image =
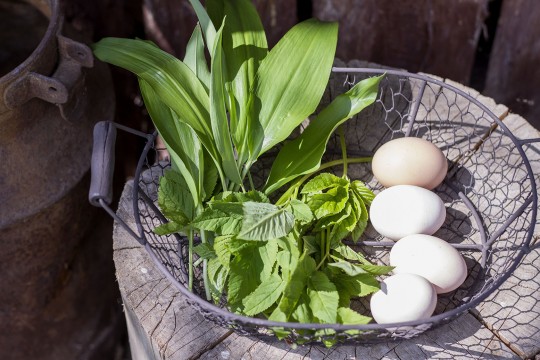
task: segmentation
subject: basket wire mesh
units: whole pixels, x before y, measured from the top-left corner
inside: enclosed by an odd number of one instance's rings
[[[158,179],[170,165],[155,143],[156,134],[150,137],[141,155],[135,176],[133,197],[136,223],[143,242],[158,267],[182,293],[190,304],[196,308],[209,320],[219,325],[230,328],[240,334],[265,339],[274,339],[272,329],[278,328],[290,331],[286,341],[297,343],[306,343],[330,340],[342,343],[365,343],[410,338],[436,326],[450,321],[477,305],[499,287],[529,251],[537,214],[537,192],[533,172],[523,149],[528,140],[518,140],[494,113],[468,94],[448,84],[426,76],[397,71],[387,70],[375,103],[346,123],[345,133],[348,156],[364,156],[372,154],[383,144],[392,139],[407,136],[421,137],[432,142],[442,150],[449,162],[449,172],[443,183],[434,190],[446,204],[447,216],[442,227],[435,235],[451,243],[464,257],[468,270],[468,277],[462,286],[449,294],[439,295],[435,313],[430,319],[405,323],[356,325],[280,323],[238,315],[227,311],[225,302],[215,305],[205,300],[202,279],[202,267],[196,268],[193,292],[187,291],[187,240],[178,235],[158,236],[152,230],[167,221],[157,206]],[[364,78],[382,73],[381,69],[334,68],[328,87],[321,103],[326,104]],[[394,242],[384,238],[369,225],[360,242],[350,245],[377,264],[389,264],[389,251]],[[383,189],[373,177],[370,164],[349,164],[349,178],[362,180],[376,193]],[[253,168],[254,181],[261,183],[267,177],[269,169],[278,149],[274,149],[258,161]],[[333,137],[327,146],[326,160],[340,158],[341,150],[338,137]],[[352,308],[366,315],[370,315],[366,300],[353,301]]]

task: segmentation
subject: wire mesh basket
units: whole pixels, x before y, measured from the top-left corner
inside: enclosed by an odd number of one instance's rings
[[[133,187],[134,213],[138,234],[128,229],[146,248],[158,267],[195,308],[207,319],[219,325],[230,328],[240,334],[265,339],[275,338],[273,328],[288,331],[287,342],[298,343],[336,341],[340,343],[363,343],[411,338],[429,329],[452,320],[481,302],[500,286],[516,267],[524,255],[529,252],[537,214],[537,191],[532,169],[523,148],[526,144],[540,139],[518,140],[493,112],[467,93],[446,83],[426,76],[397,71],[387,70],[375,103],[346,123],[345,137],[349,156],[364,156],[372,154],[383,144],[392,139],[407,136],[421,137],[430,141],[440,148],[448,159],[449,171],[443,183],[434,190],[445,203],[447,215],[442,228],[434,235],[451,243],[464,257],[468,268],[468,278],[458,289],[448,294],[439,295],[437,307],[433,316],[427,320],[390,324],[345,325],[282,323],[238,315],[228,311],[224,301],[217,305],[205,300],[202,278],[202,267],[196,268],[193,292],[187,291],[187,240],[178,235],[158,236],[152,230],[167,221],[157,206],[158,179],[169,166],[155,142],[156,135],[137,134],[147,137],[147,142],[139,161]],[[362,79],[382,73],[381,69],[334,68],[323,102],[327,103]],[[369,225],[360,241],[351,245],[374,263],[388,265],[389,251],[395,242],[384,238]],[[369,163],[349,164],[349,178],[363,180],[376,194],[384,188],[373,178]],[[254,166],[255,181],[265,179],[276,152],[271,151]],[[341,158],[340,140],[336,137],[330,140],[325,157],[329,160]],[[111,196],[91,196],[91,201],[102,206],[120,221],[107,205]],[[370,315],[368,303],[365,299],[354,301],[351,307],[363,314]]]

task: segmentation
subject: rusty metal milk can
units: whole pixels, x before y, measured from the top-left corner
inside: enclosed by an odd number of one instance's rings
[[[93,250],[91,257],[84,253],[89,247],[83,243],[92,235],[92,210],[86,199],[91,151],[92,127],[98,120],[113,119],[114,97],[109,71],[103,64],[94,63],[92,53],[88,46],[68,36],[58,0],[0,0],[0,306],[0,359],[46,359],[83,358],[80,353],[100,331],[99,327],[109,302],[115,301],[90,281],[100,272],[103,254]],[[23,55],[17,53],[32,36],[38,36],[33,52]],[[10,24],[6,34],[1,27]],[[104,248],[96,243],[95,249]]]

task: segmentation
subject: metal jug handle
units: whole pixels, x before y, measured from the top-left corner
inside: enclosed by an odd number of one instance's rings
[[[57,35],[59,54],[59,59],[56,71],[50,77],[34,72],[30,72],[16,81],[10,84],[6,89],[4,95],[4,100],[7,107],[13,109],[25,103],[33,98],[38,98],[51,103],[55,104],[59,107],[62,118],[69,121],[75,121],[80,117],[85,107],[86,96],[84,96],[84,75],[81,67],[92,68],[94,59],[92,52],[88,46],[68,38],[61,35]],[[72,96],[78,90],[83,92],[78,96]]]

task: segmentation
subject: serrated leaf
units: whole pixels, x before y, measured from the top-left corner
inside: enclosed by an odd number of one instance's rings
[[[303,194],[308,194],[317,193],[328,189],[333,187],[340,186],[347,186],[349,182],[345,179],[336,176],[330,173],[322,173],[312,179],[307,183],[303,187],[300,193]]]
[[[299,251],[296,245],[292,244],[288,241],[282,241],[282,239],[278,239],[278,244],[283,244],[283,250],[279,251],[277,255],[277,262],[281,269],[282,273],[282,277],[285,281],[289,281],[292,273],[297,266],[300,255]]]
[[[339,307],[349,307],[350,303],[351,297],[362,297],[378,291],[380,288],[379,282],[370,274],[362,274],[352,277],[351,277],[343,273],[332,275],[332,279],[340,295]]]
[[[316,266],[315,260],[305,253],[303,253],[298,262],[284,290],[283,296],[279,304],[279,309],[286,314],[287,319],[290,317],[307,285],[307,282],[309,278],[315,270]]]
[[[385,275],[392,271],[395,268],[391,266],[385,266],[370,264],[360,264],[359,266],[364,270],[374,275]]]
[[[362,199],[367,206],[370,206],[372,202],[375,197],[375,195],[362,181],[356,180],[352,182],[352,188]]]
[[[287,235],[292,229],[294,225],[294,216],[285,209],[281,209],[272,204],[247,201],[243,205],[243,218],[241,231],[238,235],[238,238],[246,240],[265,241],[282,237]]]
[[[238,254],[243,250],[249,247],[259,247],[264,245],[266,243],[262,242],[258,242],[247,240],[237,239],[237,238],[233,236],[230,240],[227,246],[232,254]]]
[[[267,195],[271,193],[298,176],[312,172],[318,169],[327,144],[330,137],[337,127],[375,101],[377,95],[379,83],[383,76],[369,78],[361,81],[344,94],[338,96],[324,109],[310,123],[300,136],[283,146],[274,161],[264,190]]]
[[[339,300],[339,295],[335,285],[332,283],[324,273],[320,271],[316,271],[311,276],[308,281],[307,293],[310,299],[310,308],[314,316],[315,316],[324,323],[336,323],[337,319],[337,311]]]
[[[214,257],[208,261],[207,266],[209,285],[212,296],[215,303],[218,303],[220,300],[226,285],[229,272],[228,268],[223,266],[216,257]]]
[[[302,224],[308,224],[313,220],[314,216],[311,210],[308,205],[301,201],[297,199],[292,199],[289,204],[287,208],[294,216],[295,220]]]
[[[169,219],[179,223],[188,223],[193,218],[194,208],[193,198],[186,185],[185,181],[181,175],[173,170],[168,170],[160,179],[160,183],[158,191],[158,205],[163,214]]]
[[[237,202],[247,202],[249,201],[263,203],[270,203],[270,201],[268,197],[263,193],[259,191],[255,190],[254,190],[249,191],[244,193],[240,192],[233,193],[232,195]]]
[[[344,209],[348,199],[348,192],[347,188],[340,186],[329,189],[326,193],[316,194],[310,197],[307,203],[317,219],[322,218],[326,216],[336,214],[340,212]]]
[[[315,253],[317,254],[320,253],[320,241],[321,241],[319,236],[309,235],[310,236],[305,236],[303,237],[304,245],[304,249],[307,253],[309,255]]]
[[[278,300],[282,293],[285,286],[285,282],[277,274],[273,274],[259,285],[254,291],[241,301],[243,302],[244,308],[243,312],[249,316],[254,316],[266,310]]]
[[[208,260],[216,257],[216,254],[214,250],[210,244],[206,243],[201,243],[193,248],[193,251],[202,258]]]
[[[334,250],[343,256],[344,259],[362,262],[362,263],[367,261],[363,255],[357,252],[348,246],[343,244],[341,244],[341,245],[335,248]]]
[[[348,201],[344,207],[339,213],[331,215],[326,216],[318,220],[315,225],[314,230],[319,231],[325,229],[334,225],[339,224],[343,225],[349,232],[348,227],[351,225],[348,223],[352,223],[354,228],[354,224],[356,221],[356,219],[352,213],[352,207]],[[347,219],[352,216],[353,216],[353,219]],[[347,222],[344,220],[348,220]]]
[[[372,320],[371,318],[360,314],[353,310],[347,307],[341,307],[337,309],[338,315],[338,322],[342,324],[352,325],[356,325],[367,324]]]
[[[166,223],[159,226],[153,229],[153,231],[155,234],[163,236],[175,233],[179,233],[182,232],[185,227],[187,223],[179,223],[172,221],[167,223]]]
[[[242,216],[235,213],[226,213],[218,209],[207,208],[198,216],[192,222],[192,226],[197,229],[215,232],[218,235],[229,235],[238,233],[240,231],[242,220]]]
[[[297,306],[295,310],[293,311],[292,316],[294,319],[300,323],[313,323],[313,315],[309,306],[310,299],[305,292],[300,298]]]
[[[222,265],[228,268],[230,264],[231,252],[229,246],[232,236],[230,235],[223,236],[217,236],[214,240],[214,250],[219,260]]]
[[[356,223],[354,227],[351,231],[351,237],[354,243],[358,240],[365,230],[367,226],[368,222],[368,211],[365,204],[363,198],[361,197],[353,190],[353,195],[351,196],[354,210],[355,210],[357,219]]]
[[[346,274],[350,276],[354,276],[368,272],[358,265],[352,263],[347,261],[336,261],[338,262],[329,263],[328,266],[340,269]]]

